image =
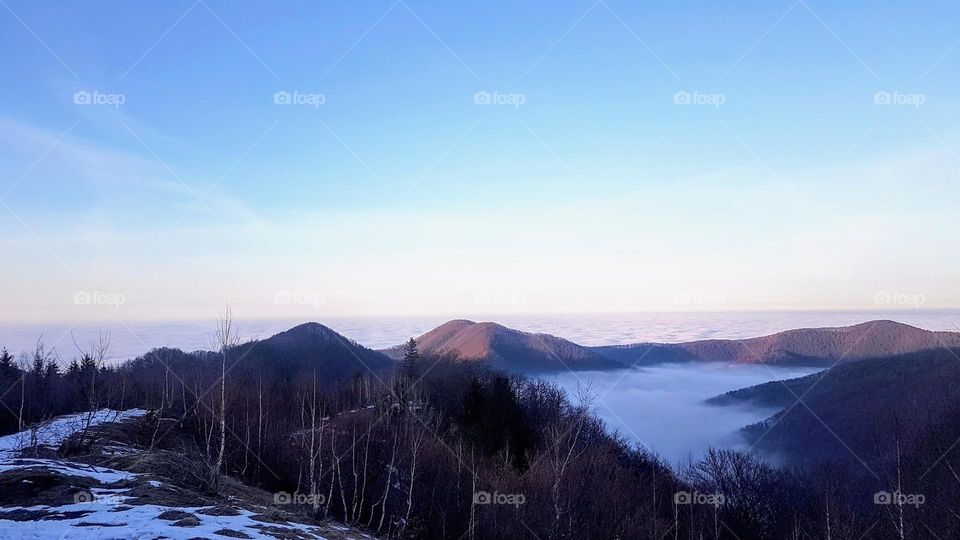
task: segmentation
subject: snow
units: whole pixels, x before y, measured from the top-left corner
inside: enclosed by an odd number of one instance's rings
[[[147,415],[147,411],[142,409],[132,409],[124,411],[118,411],[110,409],[101,409],[94,413],[86,412],[58,417],[47,422],[38,424],[20,432],[0,438],[0,459],[5,460],[15,457],[24,449],[35,445],[56,448],[71,435],[81,431],[86,427],[91,427],[110,422],[118,422]]]
[[[188,512],[199,518],[200,525],[192,527],[178,527],[172,525],[173,521],[160,520],[156,517],[172,508],[154,505],[123,507],[124,497],[109,495],[91,501],[52,507],[30,507],[35,510],[43,509],[58,513],[82,511],[90,513],[82,517],[69,519],[26,521],[0,521],[0,539],[63,539],[76,536],[96,540],[133,539],[153,539],[159,536],[176,540],[186,540],[197,537],[222,538],[214,532],[224,528],[245,533],[251,537],[271,540],[275,538],[256,529],[258,525],[275,526],[294,529],[319,540],[323,540],[316,528],[300,524],[280,524],[264,523],[251,519],[253,512],[242,510],[239,516],[209,516],[197,513],[202,507],[176,508]]]
[[[48,512],[57,518],[19,521],[0,518],[0,539],[63,539],[75,537],[98,540],[168,538],[174,540],[184,540],[198,537],[223,538],[215,532],[224,529],[242,532],[252,538],[274,539],[275,537],[257,530],[258,526],[293,529],[307,537],[323,540],[320,529],[309,525],[294,523],[281,524],[265,523],[251,519],[255,513],[242,508],[238,516],[210,516],[199,513],[204,507],[168,507],[156,505],[127,505],[129,488],[94,487],[70,504],[56,506],[0,507],[0,513],[23,510]],[[61,475],[90,478],[104,486],[126,480],[138,480],[142,475],[119,470],[57,459],[38,459],[19,456],[22,450],[33,445],[56,448],[71,435],[88,427],[140,417],[148,413],[141,409],[122,411],[105,409],[92,413],[82,413],[60,417],[18,433],[0,438],[0,473],[16,469],[42,468]],[[199,520],[199,526],[187,527],[173,526],[174,521],[156,519],[167,510],[178,510],[190,513]],[[83,516],[64,519],[68,512],[83,512]],[[154,488],[162,487],[162,483],[155,480],[144,480]]]
[[[0,473],[16,469],[28,470],[32,468],[44,468],[63,475],[90,478],[98,482],[107,484],[137,478],[135,474],[123,471],[79,463],[53,459],[26,459],[17,458],[0,460]]]

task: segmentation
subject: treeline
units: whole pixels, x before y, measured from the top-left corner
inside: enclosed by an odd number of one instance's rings
[[[41,424],[56,416],[74,412],[100,409],[108,404],[115,407],[126,408],[123,392],[124,384],[122,378],[116,376],[116,370],[108,368],[105,363],[109,348],[109,337],[103,336],[86,350],[79,350],[77,356],[65,365],[55,352],[46,348],[43,342],[39,340],[32,354],[23,353],[18,359],[5,348],[0,351],[0,430],[4,433],[16,432],[30,425]]]
[[[897,538],[960,537],[954,508],[960,507],[960,477],[951,474],[950,458],[934,461],[960,427],[960,421],[942,425],[925,440],[896,440],[899,460],[882,459],[875,462],[825,464],[804,471],[776,468],[744,452],[716,451],[677,470],[644,449],[606,431],[595,413],[589,388],[572,398],[546,382],[501,374],[446,359],[419,355],[411,343],[404,361],[389,369],[357,369],[333,379],[320,377],[315,365],[344,359],[324,356],[352,352],[329,349],[309,362],[282,365],[249,361],[257,347],[238,343],[228,319],[218,328],[220,350],[196,354],[162,347],[118,366],[105,366],[107,340],[81,352],[64,368],[39,344],[35,353],[17,360],[4,353],[0,367],[7,392],[0,398],[3,429],[8,432],[59,414],[102,407],[151,409],[158,444],[169,428],[188,435],[201,462],[203,488],[216,493],[227,475],[277,493],[276,503],[361,527],[388,538],[671,538],[675,539],[726,538]],[[923,494],[921,505],[906,495]]]

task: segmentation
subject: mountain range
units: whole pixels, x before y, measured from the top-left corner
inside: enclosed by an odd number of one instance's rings
[[[675,362],[715,362],[741,364],[828,366],[861,360],[882,358],[947,348],[960,348],[960,333],[930,331],[887,320],[872,321],[847,327],[797,329],[755,338],[732,340],[712,339],[673,344],[647,343],[589,347],[549,334],[524,332],[492,322],[476,322],[459,319],[449,321],[415,338],[421,353],[426,359],[483,365],[498,370],[531,375],[571,371],[608,370]],[[334,381],[369,372],[377,373],[391,370],[403,356],[404,344],[378,351],[370,349],[319,323],[310,321],[264,339],[247,342],[231,349],[239,371],[253,372],[268,363],[276,373],[315,373],[321,380]],[[209,352],[196,352],[201,356],[214,354]]]
[[[714,405],[750,405],[775,411],[767,420],[744,428],[741,434],[756,448],[800,465],[828,460],[843,460],[873,451],[878,442],[879,425],[896,419],[907,437],[918,426],[924,428],[941,421],[940,416],[960,395],[952,381],[960,380],[960,333],[931,331],[888,320],[878,320],[845,327],[795,329],[766,336],[735,340],[711,339],[674,344],[644,343],[615,346],[586,347],[556,336],[519,331],[493,322],[476,322],[460,319],[445,323],[415,339],[421,353],[428,362],[477,363],[497,370],[534,375],[567,371],[622,369],[671,362],[720,362],[738,364],[801,365],[831,368],[793,380],[777,381],[733,391],[707,401]],[[233,351],[241,360],[241,370],[268,363],[274,372],[292,378],[315,372],[321,380],[334,381],[369,372],[388,372],[403,357],[404,345],[380,351],[371,350],[318,323],[305,323],[262,340],[245,343]],[[833,434],[838,430],[845,435],[841,445]]]
[[[889,356],[945,347],[960,347],[960,333],[931,331],[888,320],[876,320],[845,327],[795,329],[761,337],[733,340],[720,339],[702,340],[677,344],[645,343],[597,347],[593,349],[603,355],[629,365],[647,365],[666,362],[709,361],[746,364],[797,365],[824,366],[836,363]]]
[[[650,343],[588,347],[551,335],[518,331],[492,322],[475,322],[467,320],[452,320],[416,338],[420,351],[428,355],[445,356],[459,361],[484,362],[495,368],[524,373],[537,373],[568,370],[604,370],[672,362],[718,362],[742,364],[829,366],[838,363],[897,355],[947,347],[960,347],[960,333],[931,331],[888,320],[880,320],[844,327],[796,329],[761,337],[734,340],[714,339],[674,344]],[[382,352],[395,359],[402,357],[402,345]]]

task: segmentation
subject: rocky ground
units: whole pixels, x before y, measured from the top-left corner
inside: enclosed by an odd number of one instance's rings
[[[117,411],[99,410],[95,415],[87,413],[63,417],[0,439],[0,538],[37,539],[77,537],[99,539],[192,539],[201,538],[354,539],[371,538],[362,532],[335,523],[313,520],[296,508],[276,505],[272,494],[227,478],[215,494],[204,487],[204,472],[195,454],[171,440],[173,420],[158,420],[145,410]],[[161,433],[168,433],[160,445],[156,439]]]

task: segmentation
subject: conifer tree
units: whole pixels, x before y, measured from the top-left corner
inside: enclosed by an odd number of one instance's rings
[[[417,344],[414,338],[410,338],[405,347],[405,352],[402,364],[402,367],[405,375],[412,378],[418,369],[420,362],[420,354],[418,350]]]

